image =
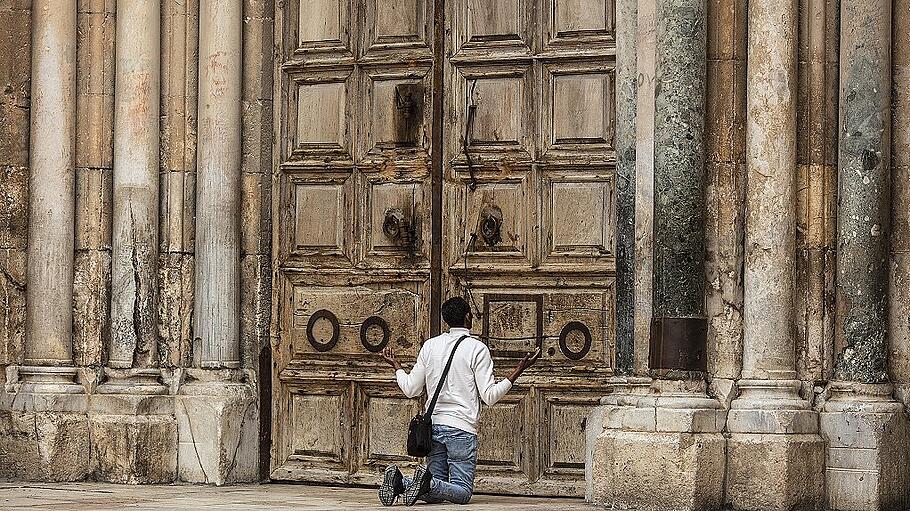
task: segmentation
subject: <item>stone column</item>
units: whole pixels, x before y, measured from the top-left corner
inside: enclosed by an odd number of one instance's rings
[[[196,275],[194,305],[194,368],[187,370],[189,383],[181,386],[175,404],[179,439],[178,450],[178,476],[181,481],[219,484],[255,480],[258,463],[258,412],[255,379],[240,369],[240,265],[241,133],[242,47],[244,24],[244,2],[240,0],[201,0],[199,6],[199,65],[196,200]],[[247,3],[247,12],[253,12],[254,6]]]
[[[32,61],[29,206],[27,268],[25,365],[19,369],[22,382],[72,383],[74,375],[72,352],[75,205],[75,154],[76,0],[35,0],[32,5]]]
[[[199,75],[196,222],[196,277],[194,319],[194,335],[199,343],[194,350],[197,364],[204,368],[237,368],[240,364],[239,342],[240,294],[240,242],[239,238],[241,151],[242,0],[201,0],[200,7]]]
[[[731,434],[728,445],[729,460],[727,500],[737,509],[787,510],[796,508],[810,510],[823,508],[824,442],[818,434],[818,415],[799,394],[801,383],[796,378],[795,322],[796,230],[797,61],[798,9],[794,0],[751,0],[749,4],[746,155],[747,169],[745,237],[743,375],[738,382],[740,396],[732,402],[726,427]]]
[[[893,80],[894,88],[892,128],[892,215],[889,334],[891,339],[890,374],[899,389],[899,395],[906,406],[910,406],[910,0],[896,0],[894,4],[893,53]]]
[[[114,134],[111,323],[111,334],[107,365],[111,379],[128,378],[134,382],[155,383],[158,375],[157,320],[158,197],[160,46],[160,3],[141,0],[118,0],[117,11]]]
[[[892,0],[843,0],[841,4],[840,76],[839,183],[837,222],[837,273],[835,330],[836,354],[835,378],[821,416],[821,429],[828,442],[827,486],[829,508],[835,510],[905,509],[908,504],[908,424],[902,405],[895,401],[888,373],[888,284],[891,175],[890,161],[891,141],[891,38]]]
[[[707,6],[705,0],[656,0],[652,12],[650,2],[639,2],[639,13],[653,13],[656,24],[656,64],[653,112],[653,266],[650,368],[654,379],[648,387],[635,380],[602,400],[603,433],[593,440],[590,495],[589,499],[602,505],[645,510],[680,510],[717,509],[722,505],[725,463],[722,431],[727,414],[719,402],[706,395],[706,336],[704,259],[705,255],[705,117]],[[651,110],[646,104],[641,112]]]

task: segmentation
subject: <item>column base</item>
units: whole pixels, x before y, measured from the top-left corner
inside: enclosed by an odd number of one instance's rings
[[[903,510],[910,508],[910,427],[903,405],[892,398],[893,386],[889,384],[866,384],[842,382],[832,382],[830,389],[831,395],[820,415],[821,433],[828,440],[826,475],[828,499],[828,508],[834,511]]]
[[[91,474],[91,438],[86,412],[87,402],[83,387],[73,382],[78,370],[68,367],[13,366],[7,368],[7,381],[0,402],[0,479],[53,482],[84,480]]]
[[[98,393],[90,397],[89,420],[93,441],[93,460],[95,467],[94,478],[101,481],[124,484],[162,484],[175,482],[177,475],[177,427],[174,415],[174,397],[167,395],[149,395],[149,385],[138,383],[133,385],[134,392],[130,393],[128,384],[121,383],[111,385],[106,383],[98,387]]]
[[[743,379],[738,383],[742,394],[732,402],[727,421],[728,441],[727,500],[733,509],[779,511],[798,509],[808,511],[822,510],[824,506],[824,474],[825,442],[818,433],[818,413],[809,408],[809,403],[799,397],[800,382],[796,380],[755,380]]]
[[[100,394],[158,395],[167,393],[168,388],[161,383],[161,370],[156,368],[136,369],[126,369],[104,368],[105,381],[95,391]]]
[[[600,411],[605,429],[595,439],[592,449],[590,495],[588,501],[615,509],[630,509],[646,511],[689,511],[720,508],[723,500],[723,484],[725,468],[725,439],[722,434],[726,419],[726,412],[717,401],[705,395],[705,382],[691,382],[656,380],[651,385],[651,392],[646,395],[635,393],[607,397]]]
[[[234,370],[196,370],[187,370],[187,383],[182,385],[176,399],[175,408],[178,431],[178,476],[181,481],[221,485],[225,484],[257,481],[259,477],[259,413],[256,386],[245,372]]]

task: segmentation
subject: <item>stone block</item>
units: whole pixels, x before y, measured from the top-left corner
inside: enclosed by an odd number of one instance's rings
[[[824,475],[825,441],[818,434],[758,434],[734,433],[727,439],[727,502],[736,510],[799,511],[821,511],[824,506],[825,482]]]
[[[594,480],[592,471],[594,452],[599,435],[603,433],[604,429],[604,416],[607,406],[597,406],[589,414],[585,424],[585,484],[585,500],[590,503],[593,501],[593,488]]]
[[[159,297],[158,304],[159,356],[162,366],[171,367],[186,366],[189,362],[191,318],[194,288],[194,259],[191,254],[173,253],[166,253],[159,256]]]
[[[656,431],[656,413],[655,408],[651,407],[617,406],[609,406],[604,408],[603,417],[604,426],[608,428],[633,431]]]
[[[25,292],[26,278],[26,255],[24,250],[0,249],[0,365],[20,363],[24,347],[26,300]]]
[[[111,275],[111,256],[109,251],[93,250],[76,251],[74,263],[74,282],[73,351],[74,359],[78,365],[91,366],[101,366],[104,349],[109,343],[109,315]]]
[[[243,383],[191,383],[183,386],[176,398],[176,413],[178,432],[178,479],[185,482],[215,484],[221,484],[258,481],[259,455],[258,435],[259,423],[258,399],[254,385]]]
[[[903,411],[884,413],[840,410],[820,413],[821,432],[828,442],[826,465],[827,493],[827,507],[833,511],[904,510],[910,508],[910,434],[907,416]]]
[[[818,433],[818,416],[814,410],[802,409],[786,409],[778,410],[756,409],[732,409],[728,412],[727,429],[732,432],[739,433],[768,433],[805,434]]]
[[[1,166],[0,171],[0,249],[25,249],[27,245],[28,196],[28,186],[29,168],[22,166]]]
[[[92,455],[95,479],[108,482],[124,484],[161,484],[175,482],[177,474],[177,425],[173,415],[118,415],[94,414],[89,418],[92,437]]]
[[[653,511],[686,511],[719,509],[722,503],[725,465],[725,438],[719,433],[636,432],[607,429],[595,441],[592,458],[591,502],[605,506],[611,509]]]
[[[91,473],[90,456],[90,432],[86,415],[77,413],[33,412],[1,411],[0,416],[0,479],[10,479],[30,481],[77,481],[85,479]]]

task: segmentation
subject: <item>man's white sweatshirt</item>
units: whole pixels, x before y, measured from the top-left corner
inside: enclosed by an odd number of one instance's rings
[[[445,425],[476,434],[480,411],[480,401],[491,407],[511,389],[512,382],[506,378],[496,383],[493,372],[493,362],[488,347],[476,339],[467,336],[460,344],[432,415],[433,425]],[[447,332],[426,341],[420,351],[412,371],[408,373],[402,369],[396,370],[396,380],[403,393],[410,398],[420,396],[426,387],[428,405],[431,400],[455,342],[464,335],[470,335],[468,328],[452,328]]]

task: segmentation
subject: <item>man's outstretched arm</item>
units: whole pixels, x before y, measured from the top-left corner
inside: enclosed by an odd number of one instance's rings
[[[392,348],[386,347],[381,354],[381,357],[395,369],[396,380],[403,393],[409,398],[420,396],[423,392],[425,384],[426,368],[422,357],[419,355],[411,372],[407,373],[397,359]]]
[[[510,389],[519,376],[539,358],[540,354],[539,350],[532,354],[529,354],[522,359],[514,371],[505,379],[497,383],[494,376],[493,369],[493,362],[490,354],[489,349],[485,348],[475,362],[474,372],[476,385],[482,400],[486,405],[491,406],[497,403]]]

